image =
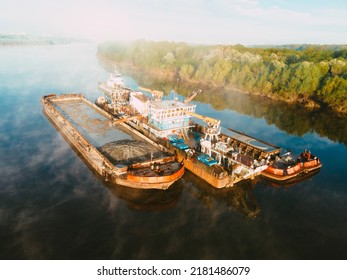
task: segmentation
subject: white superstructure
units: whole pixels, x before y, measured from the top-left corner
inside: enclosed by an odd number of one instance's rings
[[[143,92],[136,91],[134,91],[130,93],[129,102],[129,104],[133,107],[141,114],[145,116],[148,114],[148,108],[150,100],[150,98],[142,93]]]
[[[107,85],[110,87],[116,88],[120,87],[124,87],[125,85],[124,80],[122,75],[118,70],[116,66],[115,65],[115,69],[114,73],[111,73],[109,78],[107,82]]]
[[[99,89],[103,91],[108,97],[115,101],[123,101],[124,99],[125,85],[124,80],[121,73],[119,72],[118,71],[116,67],[114,73],[111,73],[109,79],[105,82],[103,82],[99,83]]]
[[[175,99],[169,100],[151,99],[146,95],[141,92],[136,91],[130,93],[129,104],[137,110],[141,114],[147,118],[147,124],[144,126],[157,136],[161,138],[167,137],[168,135],[180,133],[185,135],[189,126],[189,120],[191,116],[186,114],[186,112],[194,112],[196,108],[196,105],[192,105],[181,102]]]

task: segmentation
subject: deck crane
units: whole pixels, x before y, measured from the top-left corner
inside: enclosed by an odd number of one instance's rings
[[[138,120],[142,119],[143,117],[143,116],[139,114],[139,115],[132,116],[126,117],[113,121],[113,124],[118,124],[128,121],[137,119]]]
[[[184,110],[185,114],[195,117],[204,121],[207,125],[205,128],[204,134],[205,134],[204,138],[200,140],[201,152],[202,152],[209,155],[210,157],[212,154],[212,150],[215,143],[219,142],[218,135],[220,134],[221,128],[221,121],[213,118],[197,114],[197,113]]]
[[[196,89],[198,90],[194,90],[191,95],[184,100],[184,103],[187,104],[199,94],[203,91],[200,89]]]
[[[155,99],[156,100],[161,100],[163,95],[163,91],[156,90],[148,88],[143,87],[139,87],[140,90],[146,91],[152,94],[152,95]]]
[[[218,142],[218,135],[220,134],[221,126],[221,121],[216,119],[198,114],[194,112],[191,112],[184,110],[184,113],[193,117],[195,117],[204,121],[207,125],[207,127],[205,131],[205,140],[210,141],[217,140]]]

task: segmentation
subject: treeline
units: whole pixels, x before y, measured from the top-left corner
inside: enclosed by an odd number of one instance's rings
[[[299,102],[311,107],[325,105],[336,111],[347,113],[347,46],[307,45],[292,47],[251,48],[240,45],[217,45],[213,46],[197,45],[189,45],[185,43],[163,42],[152,42],[140,40],[128,45],[117,43],[105,43],[98,46],[98,55],[102,58],[118,64],[126,63],[153,73],[160,71],[170,73],[177,78],[194,83],[208,84],[213,86],[230,88],[253,94],[267,96],[274,99],[284,100],[288,102]]]

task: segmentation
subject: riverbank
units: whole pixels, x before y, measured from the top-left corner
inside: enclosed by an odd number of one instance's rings
[[[285,98],[281,96],[274,94],[265,94],[260,91],[249,91],[238,88],[234,86],[230,85],[219,86],[213,83],[205,81],[201,81],[182,79],[178,77],[180,79],[184,82],[191,84],[193,86],[206,88],[210,89],[212,88],[217,91],[230,91],[251,96],[256,96],[269,99],[275,101],[280,101],[285,102],[292,105],[298,105],[309,110],[313,110],[321,108],[325,104],[322,104],[312,99],[307,99],[302,97],[298,98]],[[335,113],[343,114],[347,114],[347,110],[342,112],[332,110]]]
[[[317,109],[321,107],[327,108],[335,113],[347,115],[347,55],[346,46],[341,46],[338,50],[324,46],[307,46],[302,50],[295,50],[275,48],[268,49],[250,48],[238,45],[234,46],[193,46],[183,43],[137,41],[126,46],[119,43],[106,43],[98,46],[98,58],[111,64],[124,65],[137,71],[144,72],[153,79],[164,77],[172,82],[185,82],[209,88],[217,88],[223,90],[237,91],[249,95],[265,97],[275,100],[279,100],[291,104],[300,105],[309,110]]]
[[[249,91],[238,88],[231,85],[225,85],[223,86],[217,85],[210,81],[206,81],[182,78],[177,71],[165,69],[155,69],[139,67],[127,62],[116,63],[99,57],[100,60],[106,70],[111,72],[115,64],[122,70],[122,72],[134,77],[144,85],[151,88],[156,88],[168,93],[173,89],[175,89],[184,96],[188,96],[194,89],[199,88],[203,90],[203,92],[212,92],[216,99],[215,101],[222,96],[221,92],[232,92],[252,97],[257,97],[268,100],[270,102],[282,102],[295,107],[299,107],[309,112],[320,110],[324,110],[340,117],[347,117],[347,111],[336,111],[329,107],[325,104],[316,100],[311,99],[307,99],[303,97],[290,99],[274,94],[265,94],[259,91]],[[212,100],[208,101],[217,109],[213,104],[217,103]]]
[[[262,96],[263,95],[252,95],[246,92],[215,87],[204,84],[195,84],[175,79],[176,76],[164,71],[160,73],[154,71],[141,69],[128,63],[121,63],[116,65],[121,69],[123,74],[131,77],[137,81],[139,85],[160,90],[167,94],[174,89],[181,97],[186,97],[198,88],[203,91],[193,100],[205,104],[209,104],[214,110],[218,111],[231,110],[243,115],[265,120],[270,125],[274,125],[289,134],[302,136],[315,130],[321,136],[347,145],[347,130],[341,128],[345,127],[346,115],[333,112],[329,108],[322,106],[318,108],[308,108],[299,103],[291,103]],[[99,58],[99,62],[107,72],[112,72],[115,65]],[[253,133],[249,129],[247,133]]]

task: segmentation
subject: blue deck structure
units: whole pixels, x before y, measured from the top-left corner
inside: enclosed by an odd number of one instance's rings
[[[218,163],[215,159],[206,154],[202,154],[202,155],[197,156],[197,159],[207,165],[210,166],[214,165]]]
[[[185,129],[189,127],[189,122],[190,116],[183,112],[194,112],[197,105],[186,104],[177,100],[161,100],[159,101],[150,101],[148,108],[148,119],[149,124],[155,127],[161,131],[167,131],[166,135]]]

